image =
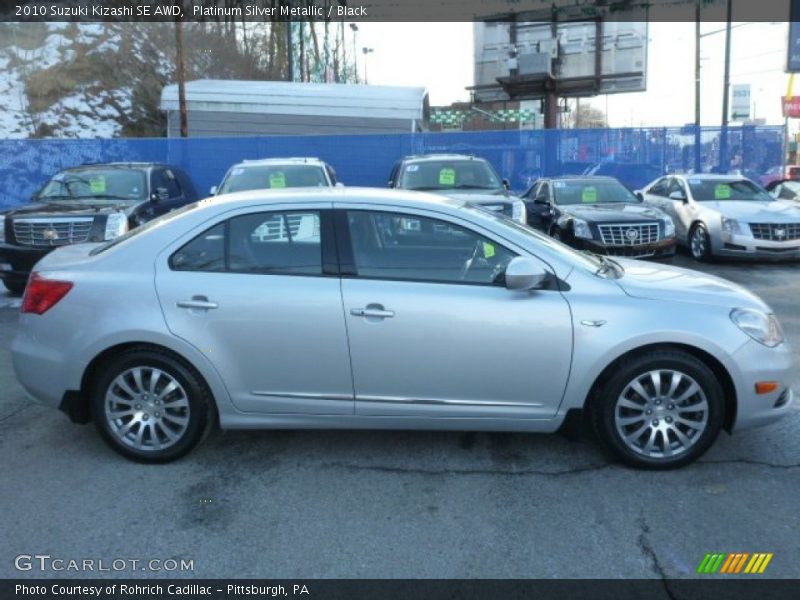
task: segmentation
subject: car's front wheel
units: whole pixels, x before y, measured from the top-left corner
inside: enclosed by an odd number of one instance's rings
[[[140,348],[122,353],[104,365],[92,388],[91,395],[93,420],[102,437],[114,450],[127,457],[141,462],[160,463],[174,460],[188,453],[202,438],[212,420],[212,399],[203,381],[195,371],[168,353]]]
[[[591,407],[592,419],[596,433],[605,445],[627,464],[638,468],[667,469],[682,466],[695,460],[707,451],[717,437],[722,426],[724,414],[724,393],[711,369],[694,356],[679,350],[655,350],[623,361],[601,388]]]
[[[695,260],[702,261],[706,261],[710,260],[712,256],[711,247],[711,241],[706,227],[701,223],[697,223],[692,228],[689,235],[689,248],[692,256]]]

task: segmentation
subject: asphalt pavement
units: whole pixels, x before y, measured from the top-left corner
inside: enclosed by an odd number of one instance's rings
[[[92,426],[75,426],[57,411],[28,403],[13,375],[8,351],[16,327],[19,300],[0,295],[0,460],[2,532],[0,536],[0,577],[173,576],[177,574],[126,568],[109,572],[16,570],[15,556],[41,554],[68,560],[192,560],[194,570],[180,575],[197,577],[346,578],[691,578],[706,552],[774,552],[764,577],[800,577],[800,410],[775,425],[730,436],[724,434],[700,462],[673,472],[644,472],[609,463],[591,439],[570,439],[557,435],[415,432],[313,431],[216,433],[186,458],[168,465],[146,466],[127,461],[105,447]],[[698,267],[743,284],[762,296],[775,309],[795,349],[800,349],[800,265],[723,264]],[[689,258],[679,255],[676,264],[698,268]]]

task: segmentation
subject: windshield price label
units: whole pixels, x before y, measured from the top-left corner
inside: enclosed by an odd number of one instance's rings
[[[714,196],[716,200],[721,200],[730,199],[731,195],[731,187],[727,184],[716,184],[714,191]]]
[[[285,176],[283,172],[274,172],[269,175],[270,188],[286,188],[286,181]]]
[[[439,184],[442,185],[454,186],[456,176],[455,169],[447,168],[442,168],[439,173]]]

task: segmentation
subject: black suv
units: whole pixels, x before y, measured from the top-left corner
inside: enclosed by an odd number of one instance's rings
[[[99,242],[119,236],[130,228],[198,199],[196,190],[188,175],[181,169],[163,164],[149,163],[111,163],[107,164],[89,164],[65,170],[55,175],[40,191],[33,195],[30,202],[0,216],[0,278],[11,293],[19,294],[23,292],[30,272],[37,261],[56,247],[85,242]]]

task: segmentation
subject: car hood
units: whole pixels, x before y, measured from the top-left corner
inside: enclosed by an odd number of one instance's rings
[[[637,222],[645,220],[664,219],[667,215],[658,209],[640,204],[608,203],[610,204],[574,205],[559,205],[558,208],[562,214],[567,214],[591,222],[612,222],[616,223]]]
[[[729,201],[706,201],[697,203],[705,209],[716,211],[723,216],[747,222],[764,223],[777,223],[800,222],[800,205],[783,201]]]
[[[769,312],[769,307],[757,296],[742,286],[721,278],[696,271],[673,266],[626,259],[615,259],[625,268],[625,274],[615,281],[627,295],[637,298],[718,305],[732,308],[751,308]]]
[[[73,204],[66,202],[54,202],[50,203],[42,202],[33,202],[16,208],[6,213],[6,218],[44,216],[94,216],[99,214],[104,215],[119,211],[130,213],[138,203],[126,202],[105,203],[93,205],[87,203]]]

